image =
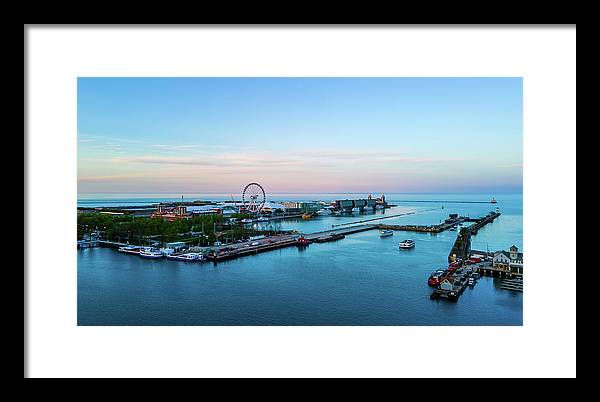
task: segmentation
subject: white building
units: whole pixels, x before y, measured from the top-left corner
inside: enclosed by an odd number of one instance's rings
[[[514,245],[507,251],[502,250],[494,252],[493,262],[493,266],[496,268],[508,270],[515,272],[522,273],[523,263],[523,253],[519,252],[518,248]]]

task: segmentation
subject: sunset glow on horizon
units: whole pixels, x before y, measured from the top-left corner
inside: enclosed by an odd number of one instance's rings
[[[366,193],[437,192],[522,192],[522,82],[521,78],[78,78],[78,193],[237,193],[247,182],[260,181],[273,193],[362,192]]]

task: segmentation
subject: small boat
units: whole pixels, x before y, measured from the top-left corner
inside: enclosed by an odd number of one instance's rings
[[[330,207],[325,207],[321,209],[316,212],[319,215],[330,215],[334,212],[332,211],[333,207],[328,206]]]
[[[242,219],[241,222],[246,224],[249,223],[253,223],[253,220],[248,218],[244,218],[246,219]]]
[[[470,286],[474,286],[475,284],[475,279],[473,277],[469,277],[468,280],[468,285]]]
[[[475,257],[470,257],[466,262],[466,264],[476,264],[481,262],[482,261],[481,258]]]
[[[265,222],[269,221],[269,219],[265,217],[260,217],[255,220],[258,222]]]
[[[450,231],[456,231],[458,230],[454,227],[453,227],[448,230]]]
[[[490,202],[493,204],[496,204],[497,202],[495,198],[493,196]]]
[[[433,272],[428,279],[428,285],[436,287],[437,286],[441,283],[442,277],[445,273],[445,271],[443,270],[438,270],[434,272]]]
[[[402,249],[409,249],[414,247],[415,245],[415,244],[414,240],[410,239],[407,239],[399,243],[399,248]]]
[[[167,259],[179,261],[185,261],[189,262],[198,261],[203,259],[203,255],[198,253],[185,253],[183,254],[171,254],[166,256]]]
[[[162,248],[158,250],[164,255],[167,256],[176,252],[175,251],[173,248]]]
[[[139,254],[140,252],[140,247],[136,246],[122,246],[124,247],[119,247],[118,251],[121,252],[132,254]]]
[[[307,220],[309,220],[313,218],[313,214],[311,213],[305,213],[302,215],[302,219]]]
[[[164,255],[158,250],[150,248],[144,248],[139,252],[139,256],[143,258],[154,259],[159,259],[164,257]]]
[[[458,258],[456,261],[449,264],[449,268],[454,268],[454,269],[458,268],[462,266],[462,259]]]
[[[296,242],[298,246],[305,246],[311,243],[311,241],[307,239],[303,236],[302,236],[298,238]]]
[[[385,237],[392,236],[393,234],[393,230],[381,230],[380,233],[380,237]]]

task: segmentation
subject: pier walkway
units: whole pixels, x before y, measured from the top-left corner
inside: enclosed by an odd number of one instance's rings
[[[500,212],[491,212],[484,217],[479,219],[471,226],[461,228],[458,234],[454,244],[448,256],[448,262],[452,262],[459,258],[465,260],[469,257],[471,242],[471,236],[477,234],[477,231],[489,223],[493,222],[497,217],[501,215]]]
[[[346,235],[359,232],[376,229],[378,225],[368,224],[360,225],[342,228],[328,230],[304,235],[305,238],[312,241],[319,238],[324,238],[328,236],[335,235]]]

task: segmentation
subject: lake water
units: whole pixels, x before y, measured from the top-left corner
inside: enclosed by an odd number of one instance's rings
[[[399,232],[384,239],[374,230],[349,235],[337,242],[312,244],[303,250],[291,247],[219,263],[188,263],[165,260],[147,260],[106,248],[78,249],[78,325],[522,325],[523,294],[499,289],[497,279],[481,278],[473,289],[467,288],[457,303],[429,300],[432,289],[426,284],[430,271],[447,266],[447,257],[458,232],[446,231],[438,234]],[[283,229],[295,229],[305,233],[328,229],[338,224],[408,212],[416,214],[381,220],[391,224],[436,224],[453,213],[475,217],[484,215],[498,206],[503,214],[472,237],[472,248],[482,250],[508,249],[513,244],[522,249],[522,195],[497,195],[498,204],[442,202],[437,201],[488,201],[488,195],[399,194],[386,196],[389,203],[399,204],[384,213],[338,217],[321,217],[308,221],[287,221],[276,225]],[[346,197],[345,195],[284,195],[268,197],[275,201],[286,199],[328,200]],[[398,250],[398,242],[406,238],[415,239],[416,247],[410,250]],[[133,200],[123,197],[117,202],[156,202],[156,196]],[[210,199],[205,196],[190,199]],[[416,202],[428,199],[436,202]]]

